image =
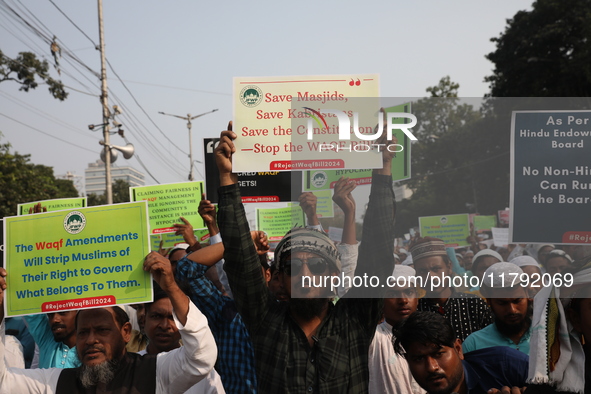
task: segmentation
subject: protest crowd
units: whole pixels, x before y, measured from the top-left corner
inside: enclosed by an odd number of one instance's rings
[[[191,223],[181,216],[174,228],[185,240],[170,250],[152,251],[145,259],[143,269],[153,275],[154,297],[150,303],[30,315],[5,319],[2,311],[0,354],[0,393],[392,393],[403,394],[436,393],[591,393],[591,388],[591,332],[591,246],[538,244],[524,245],[497,245],[473,232],[466,247],[452,248],[440,239],[415,233],[407,239],[394,237],[396,209],[391,170],[392,152],[383,150],[383,168],[373,169],[368,205],[364,208],[362,239],[357,242],[355,182],[345,177],[336,182],[332,199],[343,212],[344,220],[341,242],[331,241],[317,218],[317,198],[313,192],[303,192],[298,199],[307,224],[290,230],[277,244],[272,244],[264,232],[249,228],[236,173],[231,172],[236,136],[229,124],[214,152],[220,181],[217,207],[204,196],[197,208],[210,233],[208,246],[199,244]],[[0,267],[0,304],[8,286],[6,270]],[[358,286],[353,279],[365,277],[377,278],[375,284]]]

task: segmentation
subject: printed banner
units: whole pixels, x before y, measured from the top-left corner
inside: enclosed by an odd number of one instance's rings
[[[145,202],[136,202],[4,218],[4,240],[8,287],[6,292],[5,309],[6,317],[47,312],[53,312],[105,306],[110,305],[148,302],[152,300],[152,283],[150,274],[143,270],[143,260],[150,250],[148,231],[147,207]]]
[[[344,169],[342,170],[326,170],[304,171],[304,179],[303,183],[304,191],[311,191],[329,189],[333,189],[337,181],[342,177],[347,177],[354,181],[358,186],[371,184],[372,174],[372,169]],[[396,153],[392,161],[392,177],[393,181],[400,181],[410,178],[411,154],[411,145],[410,140],[405,133],[398,129],[393,131],[393,134],[402,147],[401,152]],[[411,103],[406,103],[401,105],[385,108],[385,112],[398,112],[411,113]],[[392,120],[394,124],[403,124],[407,122],[409,118],[396,118]]]
[[[161,234],[154,234],[150,235],[151,245],[151,250],[158,251],[162,241],[162,249],[168,249],[172,248],[176,245],[185,242],[183,237],[180,235],[176,235],[173,233],[163,233]],[[203,243],[209,239],[209,231],[206,229],[194,230],[195,236],[199,243]]]
[[[289,172],[268,171],[264,172],[240,172],[237,174],[243,203],[257,203],[297,201],[302,189],[301,187],[302,177],[301,172],[297,171]],[[214,150],[219,142],[219,138],[203,138],[204,154],[205,176],[206,193],[207,199],[214,203],[218,202],[219,175],[215,161]]]
[[[588,161],[591,156],[591,111],[514,111],[512,115],[511,163],[510,243],[591,244],[591,166]]]
[[[197,182],[189,182],[137,187],[130,187],[130,197],[131,201],[140,201],[144,200],[148,202],[150,230],[151,234],[155,234],[175,232],[173,225],[180,222],[179,217],[183,217],[188,220],[195,229],[202,229],[207,227],[198,212],[198,207],[204,191],[204,186],[202,181]]]
[[[419,218],[420,233],[423,238],[427,236],[442,239],[448,247],[469,246],[467,239],[470,234],[470,229],[469,214],[455,214],[453,215],[422,217]]]
[[[266,209],[256,208],[256,226],[258,230],[266,232],[270,241],[276,241],[281,240],[286,233],[295,226],[301,227],[305,226],[305,217],[303,212],[299,207],[294,206],[290,207]]]
[[[474,230],[477,232],[481,232],[490,231],[492,227],[496,227],[497,223],[496,220],[496,216],[492,215],[478,215],[473,217]]]
[[[372,133],[376,121],[370,117],[379,109],[379,80],[376,74],[365,75],[264,77],[234,78],[234,98],[233,102],[234,114],[234,132],[239,136],[235,141],[237,151],[233,157],[233,172],[291,171],[289,170],[354,168],[378,168],[381,164],[381,156],[375,153],[318,151],[318,143],[331,142],[338,138],[338,130],[337,115],[330,113],[324,119],[322,110],[337,110],[345,113],[343,119],[354,116],[354,112],[362,114],[358,117],[361,133]],[[320,131],[313,131],[312,140],[307,142],[294,139],[300,135],[305,139],[308,133],[307,121],[313,117],[318,121],[312,126]],[[376,103],[348,101],[355,97],[370,100],[375,99]],[[354,136],[351,141],[357,143],[360,139]]]
[[[17,215],[21,215],[32,214],[34,209],[35,205],[40,204],[41,206],[41,212],[50,212],[62,210],[71,209],[83,208],[87,206],[87,197],[78,197],[76,198],[55,199],[49,200],[43,200],[39,201],[20,204],[17,205]]]

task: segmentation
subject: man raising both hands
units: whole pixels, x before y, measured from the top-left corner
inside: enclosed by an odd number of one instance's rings
[[[268,291],[261,271],[256,249],[252,240],[241,199],[236,174],[232,174],[232,156],[236,149],[233,142],[237,135],[231,131],[231,123],[229,130],[222,132],[215,155],[220,175],[218,222],[224,245],[225,268],[238,309],[251,335],[254,347],[260,393],[320,392],[359,393],[368,391],[368,348],[382,313],[383,300],[379,289],[353,288],[335,304],[330,301],[334,295],[329,289],[301,286],[302,277],[322,277],[340,275],[341,268],[340,257],[334,244],[324,233],[304,228],[294,229],[287,233],[275,250],[275,256],[284,286],[290,294],[289,302],[276,303]],[[394,194],[392,190],[391,169],[392,154],[384,149],[382,169],[374,170],[369,203],[365,218],[356,276],[377,276],[383,284],[393,269]]]

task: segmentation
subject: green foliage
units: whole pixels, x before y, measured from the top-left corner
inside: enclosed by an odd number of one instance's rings
[[[129,190],[130,184],[126,181],[121,179],[117,179],[112,183],[112,187],[113,203],[117,203],[130,202]],[[87,202],[88,202],[88,206],[105,205],[106,203],[106,195],[89,194]]]
[[[20,86],[19,90],[27,92],[31,89],[35,89],[38,85],[37,78],[38,78],[48,85],[48,89],[53,97],[62,101],[66,99],[69,93],[64,90],[63,82],[53,79],[48,75],[49,65],[46,60],[41,61],[36,57],[34,53],[28,52],[20,52],[16,59],[12,59],[5,56],[0,49],[0,82],[10,81],[17,82]]]
[[[508,20],[505,30],[499,37],[490,39],[496,44],[496,50],[485,57],[495,64],[493,75],[486,77],[485,81],[490,82],[490,96],[497,97],[586,97],[591,96],[591,42],[591,3],[587,0],[539,0],[534,2],[531,11],[519,11],[513,18]]]
[[[78,193],[72,182],[68,180],[55,179],[52,168],[42,165],[38,165],[30,163],[30,155],[22,155],[16,152],[11,154],[10,149],[10,144],[6,143],[0,145],[0,217],[17,215],[17,204],[49,199],[61,198],[78,197]]]
[[[497,209],[503,209],[508,206],[509,192],[509,146],[510,124],[509,119],[498,119],[492,110],[485,117],[479,109],[481,102],[462,103],[458,96],[459,85],[446,77],[441,79],[438,85],[427,89],[432,97],[419,100],[413,104],[413,113],[417,116],[418,124],[413,130],[419,141],[412,146],[412,178],[404,183],[414,192],[411,198],[401,201],[398,206],[396,229],[398,234],[404,234],[410,228],[418,225],[418,217],[425,216],[473,212],[477,211],[482,214],[496,214]]]

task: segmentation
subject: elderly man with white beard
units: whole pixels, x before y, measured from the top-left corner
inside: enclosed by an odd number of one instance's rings
[[[167,353],[162,353],[155,356],[142,356],[126,352],[125,346],[131,336],[131,326],[127,315],[119,306],[91,309],[84,309],[79,312],[76,320],[77,350],[82,366],[77,368],[63,369],[42,369],[30,370],[7,368],[4,364],[4,317],[3,308],[6,270],[0,267],[0,331],[1,335],[0,348],[0,393],[17,394],[22,393],[113,393],[182,393],[209,374],[214,365],[217,355],[217,349],[206,319],[177,286],[170,266],[149,255],[144,262],[144,269],[152,273],[154,279],[168,295],[173,305],[175,322],[180,331],[184,346]]]

